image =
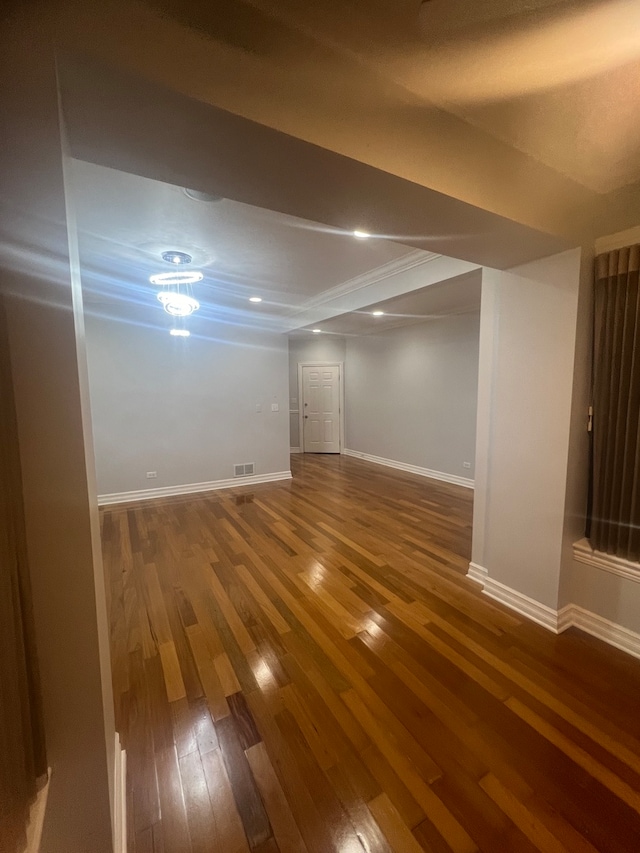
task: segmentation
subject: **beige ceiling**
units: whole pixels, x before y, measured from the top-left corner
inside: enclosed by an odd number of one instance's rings
[[[224,0],[106,0],[98,5],[79,0],[42,0],[53,8],[47,24],[61,51],[85,55],[199,102],[217,107],[503,217],[578,244],[636,225],[640,218],[640,190],[636,116],[639,111],[640,4],[635,0],[429,0],[421,25],[418,0]]]
[[[420,7],[419,0],[353,0],[348,5],[340,0],[311,3],[300,0],[249,0],[250,4],[316,42],[357,61],[382,78],[392,81],[428,104],[437,105],[596,192],[608,192],[640,179],[640,136],[636,131],[637,104],[640,100],[640,4],[635,0],[490,0],[470,4],[467,0],[429,0]],[[249,18],[239,19],[229,27],[227,37],[254,50],[279,51],[286,46],[282,37],[265,45],[268,29],[252,34]],[[292,67],[305,60],[288,41],[285,50]]]

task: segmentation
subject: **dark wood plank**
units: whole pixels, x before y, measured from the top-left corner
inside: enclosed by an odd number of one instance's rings
[[[216,722],[216,728],[220,742],[221,752],[236,804],[250,848],[254,849],[267,840],[273,834],[270,823],[241,743],[237,726],[233,717],[228,717]]]

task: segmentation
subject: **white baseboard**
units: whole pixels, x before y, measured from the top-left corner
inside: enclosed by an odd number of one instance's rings
[[[392,460],[345,448],[342,452],[345,455],[415,474],[426,477],[474,489],[474,480],[409,464],[403,462]]]
[[[133,491],[98,495],[98,506],[129,502],[149,500],[157,498],[184,495],[223,489],[233,488],[291,479],[291,471],[283,471],[269,474],[240,477],[222,480]]]
[[[290,447],[290,453],[293,454],[298,454],[302,453],[302,451],[301,447]]]
[[[640,634],[635,632],[575,604],[569,604],[559,610],[555,610],[489,577],[487,569],[474,563],[470,563],[468,577],[482,584],[484,594],[557,634],[561,633],[571,627],[575,627],[635,657],[640,658]]]
[[[486,580],[488,576],[488,573],[486,568],[470,561],[467,577],[477,582],[482,584],[484,586]]]
[[[27,838],[25,853],[39,853],[49,790],[50,769],[45,783],[40,789],[37,794],[36,799],[31,807],[29,815],[29,821],[26,832]]]
[[[126,798],[126,751],[121,748],[119,735],[116,731],[115,738],[114,797],[114,853],[127,853],[127,821]]]
[[[560,633],[558,611],[539,602],[487,576],[485,577],[483,592],[489,597],[504,604],[515,611],[555,633]]]
[[[640,634],[630,630],[601,616],[574,604],[570,604],[562,610],[567,612],[567,617],[571,623],[565,627],[574,626],[635,657],[640,659]]]

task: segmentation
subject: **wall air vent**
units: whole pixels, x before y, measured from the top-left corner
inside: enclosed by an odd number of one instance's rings
[[[249,476],[254,474],[254,463],[234,464],[234,477]]]

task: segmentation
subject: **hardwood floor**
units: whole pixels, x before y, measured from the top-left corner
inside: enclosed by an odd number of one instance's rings
[[[559,638],[487,599],[464,575],[469,559],[472,492],[342,456],[294,456],[292,482],[110,508],[102,512],[103,545],[110,586],[110,610],[117,725],[128,753],[129,853],[363,853],[567,851],[640,852],[640,663],[573,629]]]

